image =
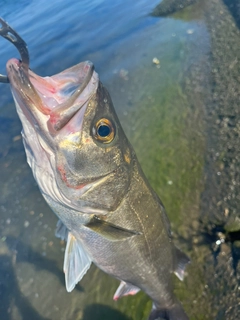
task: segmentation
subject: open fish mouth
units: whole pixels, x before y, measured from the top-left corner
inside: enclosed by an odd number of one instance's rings
[[[82,62],[59,73],[50,77],[41,77],[34,73],[29,67],[29,55],[26,43],[24,41],[15,30],[10,27],[1,17],[0,20],[0,35],[12,43],[18,50],[22,60],[14,59],[10,59],[7,63],[7,76],[0,75],[0,81],[5,83],[10,82],[14,99],[21,111],[31,124],[35,124],[35,129],[39,128],[47,130],[50,134],[54,135],[64,127],[86,103],[96,91],[98,84],[98,76],[94,70],[93,64],[89,61]],[[47,122],[47,126],[41,122]],[[80,116],[83,117],[83,111]],[[81,122],[79,118],[78,124]]]
[[[7,76],[0,75],[0,82],[10,83],[17,111],[23,127],[22,135],[28,163],[32,169],[35,178],[43,195],[58,203],[62,203],[65,207],[78,211],[80,207],[83,212],[91,212],[90,205],[78,199],[86,192],[97,185],[103,184],[105,180],[112,177],[115,168],[101,174],[97,170],[95,176],[91,173],[84,175],[76,169],[76,154],[85,141],[83,131],[85,115],[87,108],[94,109],[97,105],[95,96],[100,83],[98,75],[94,70],[93,64],[89,61],[82,62],[50,77],[42,77],[33,72],[29,66],[29,56],[26,43],[4,20],[0,18],[0,35],[8,40],[18,49],[21,59],[12,58],[6,64]],[[90,146],[91,136],[88,140]],[[105,211],[99,208],[101,212]]]
[[[7,70],[8,78],[11,84],[13,95],[20,108],[27,108],[32,118],[33,116],[37,120],[39,113],[48,117],[48,128],[50,132],[56,132],[62,129],[73,117],[76,114],[95,91],[96,82],[98,82],[97,74],[95,73],[93,64],[89,61],[83,62],[50,77],[40,77],[32,71],[30,69],[26,70],[21,61],[16,59],[12,59],[7,62]]]

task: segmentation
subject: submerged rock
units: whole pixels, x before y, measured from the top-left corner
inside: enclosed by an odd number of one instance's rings
[[[160,4],[156,6],[152,13],[153,16],[166,16],[170,14],[172,14],[178,11],[183,9],[188,6],[195,3],[198,0],[163,0]]]

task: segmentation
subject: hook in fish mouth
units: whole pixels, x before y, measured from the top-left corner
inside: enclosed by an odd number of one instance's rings
[[[18,34],[15,30],[13,30],[0,16],[0,35],[12,43],[16,47],[20,54],[21,59],[10,59],[7,63],[7,76],[0,74],[0,82],[5,83],[10,83],[12,92],[17,101],[28,110],[31,120],[35,119],[39,126],[44,116],[49,119],[49,129],[54,134],[62,129],[74,116],[81,108],[95,91],[98,83],[98,77],[94,70],[93,64],[89,61],[85,61],[65,70],[58,74],[51,77],[47,77],[43,78],[32,72],[29,66],[29,55],[26,43]]]
[[[27,44],[25,42],[19,35],[16,31],[9,26],[7,22],[0,17],[0,35],[9,41],[16,47],[20,54],[21,60],[21,67],[27,71],[28,73],[29,65],[29,53],[27,48]],[[5,83],[9,83],[9,80],[7,76],[0,74],[0,82]]]

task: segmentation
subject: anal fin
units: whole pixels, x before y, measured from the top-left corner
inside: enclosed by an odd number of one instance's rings
[[[122,280],[119,286],[114,295],[113,300],[117,301],[120,298],[124,296],[130,295],[134,295],[140,291],[141,290],[137,287],[131,284],[127,283],[123,281]]]
[[[175,248],[175,265],[174,272],[177,277],[182,281],[183,281],[185,272],[186,265],[191,262],[187,255],[180,250],[176,247]]]
[[[74,288],[76,284],[80,281],[85,274],[89,268],[91,264],[91,260],[88,255],[86,251],[84,249],[80,241],[73,236],[69,231],[68,233],[68,237],[67,242],[64,259],[64,267],[63,267],[65,275],[66,288],[68,292],[71,292]]]

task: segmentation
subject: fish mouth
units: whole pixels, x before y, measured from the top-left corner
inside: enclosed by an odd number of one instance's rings
[[[65,126],[91,97],[95,93],[98,83],[98,77],[94,69],[93,64],[89,61],[82,62],[59,73],[50,77],[43,77],[39,76],[29,69],[18,59],[10,59],[7,63],[7,72],[14,98],[20,108],[31,123],[38,127],[42,127],[43,118],[47,125],[48,130],[51,134],[55,134]]]

